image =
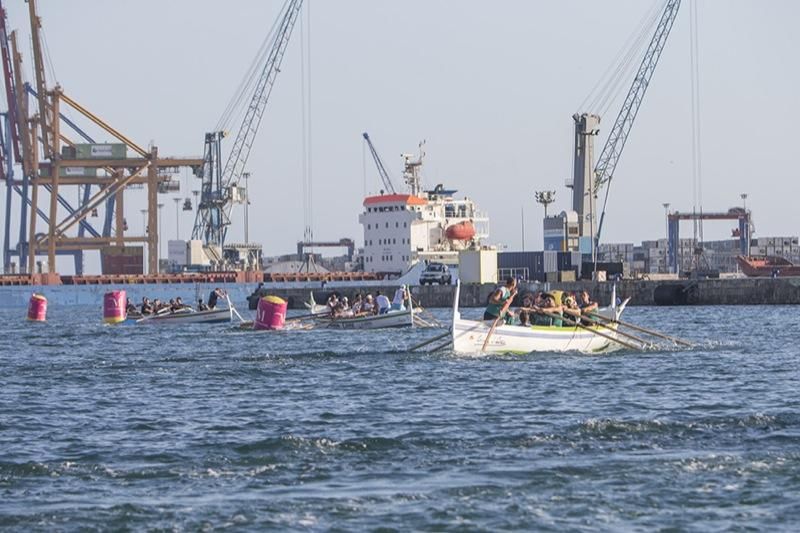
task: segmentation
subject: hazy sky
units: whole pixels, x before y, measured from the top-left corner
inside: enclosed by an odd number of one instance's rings
[[[362,132],[368,130],[396,181],[401,176],[401,152],[414,152],[420,140],[427,139],[426,186],[442,182],[472,198],[491,216],[492,242],[521,248],[521,207],[526,215],[526,249],[542,247],[541,207],[533,202],[533,190],[557,189],[556,210],[569,208],[569,192],[563,185],[571,170],[572,115],[581,103],[654,2],[650,0],[563,1],[307,0],[310,12],[314,237],[321,240],[354,237],[361,245],[363,233],[358,221],[364,189]],[[55,75],[67,93],[143,145],[155,141],[163,155],[202,155],[204,132],[212,130],[277,14],[282,1],[138,0],[134,2],[40,0],[40,10]],[[758,236],[798,234],[798,176],[794,161],[800,112],[797,104],[800,3],[790,0],[701,0],[698,5],[704,210],[724,210],[741,203],[739,193],[748,192]],[[689,21],[689,0],[685,1],[615,175],[603,241],[636,242],[664,235],[663,201],[680,210],[692,210]],[[266,255],[292,252],[303,235],[300,39],[296,28],[249,163],[252,200],[250,238],[263,243]],[[125,212],[131,228],[140,232],[144,191],[129,193]],[[6,0],[10,26],[29,34],[25,2]],[[163,235],[175,237],[175,205],[165,196]],[[728,238],[733,223],[708,223],[705,239]],[[614,105],[602,122],[601,147],[620,105]],[[380,189],[372,161],[367,159],[368,191]],[[186,239],[195,217],[180,212],[181,236]],[[242,240],[242,224],[229,232],[229,242]],[[199,189],[199,181],[191,176],[189,189]],[[29,45],[24,45],[25,60],[30,67]]]

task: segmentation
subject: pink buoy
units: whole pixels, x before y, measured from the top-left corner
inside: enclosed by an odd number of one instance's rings
[[[287,302],[279,297],[275,296],[265,296],[259,300],[254,325],[254,330],[271,330],[282,329],[284,325],[287,308]]]
[[[103,303],[103,317],[105,323],[114,324],[124,321],[126,318],[126,291],[122,290],[116,290],[105,293]]]
[[[46,321],[47,303],[46,297],[42,295],[34,293],[30,298],[29,303],[27,317],[28,321],[37,321],[42,322]]]

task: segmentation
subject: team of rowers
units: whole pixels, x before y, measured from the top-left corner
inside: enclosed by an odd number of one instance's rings
[[[376,291],[375,296],[368,293],[364,295],[358,293],[353,297],[352,304],[347,297],[340,297],[335,291],[328,299],[326,304],[329,309],[332,316],[337,318],[356,317],[360,317],[372,315],[385,314],[391,311],[405,311],[407,303],[410,297],[407,288],[403,285],[395,291],[392,301],[380,291]]]
[[[181,297],[177,297],[166,302],[156,299],[151,300],[143,296],[141,304],[137,307],[129,297],[126,303],[126,311],[128,315],[139,315],[143,316],[152,315],[158,315],[181,312],[191,312],[195,310],[190,306],[184,303]],[[209,295],[207,303],[201,298],[198,299],[196,311],[206,311],[215,309],[219,298],[224,298],[227,294],[222,290],[216,287]]]
[[[571,326],[584,315],[588,315],[598,310],[598,304],[592,301],[588,292],[584,290],[576,294],[568,293],[545,292],[531,293],[525,295],[516,314],[507,307],[517,294],[517,280],[509,277],[504,284],[490,295],[488,304],[485,310],[483,319],[494,321],[502,317],[507,324],[512,324],[516,323],[521,326],[539,325],[544,326]],[[584,319],[582,323],[591,323]],[[515,317],[520,320],[515,323]]]

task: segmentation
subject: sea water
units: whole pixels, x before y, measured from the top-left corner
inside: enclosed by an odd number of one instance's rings
[[[797,307],[629,308],[625,319],[698,342],[692,349],[625,350],[605,355],[544,353],[525,356],[459,356],[450,352],[410,353],[407,348],[444,330],[232,332],[228,326],[146,327],[104,326],[99,306],[52,307],[46,324],[25,323],[23,309],[0,310],[0,528],[15,530],[140,529],[328,530],[577,530],[730,529],[797,530],[800,526],[800,388]],[[475,308],[464,313],[476,317],[483,311]],[[446,322],[448,310],[435,311]]]

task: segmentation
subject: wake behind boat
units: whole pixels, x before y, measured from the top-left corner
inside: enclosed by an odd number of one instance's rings
[[[487,344],[486,340],[492,327],[492,321],[471,320],[463,319],[459,310],[460,282],[456,289],[453,307],[453,318],[451,334],[453,350],[457,353],[466,354],[488,353],[495,354],[525,354],[533,352],[561,352],[574,351],[586,353],[606,352],[619,346],[614,341],[618,336],[616,323],[610,322],[606,325],[593,325],[588,327],[498,325],[491,334]],[[598,309],[596,314],[611,321],[619,319],[628,301],[616,306],[616,297],[613,293],[609,307]]]

